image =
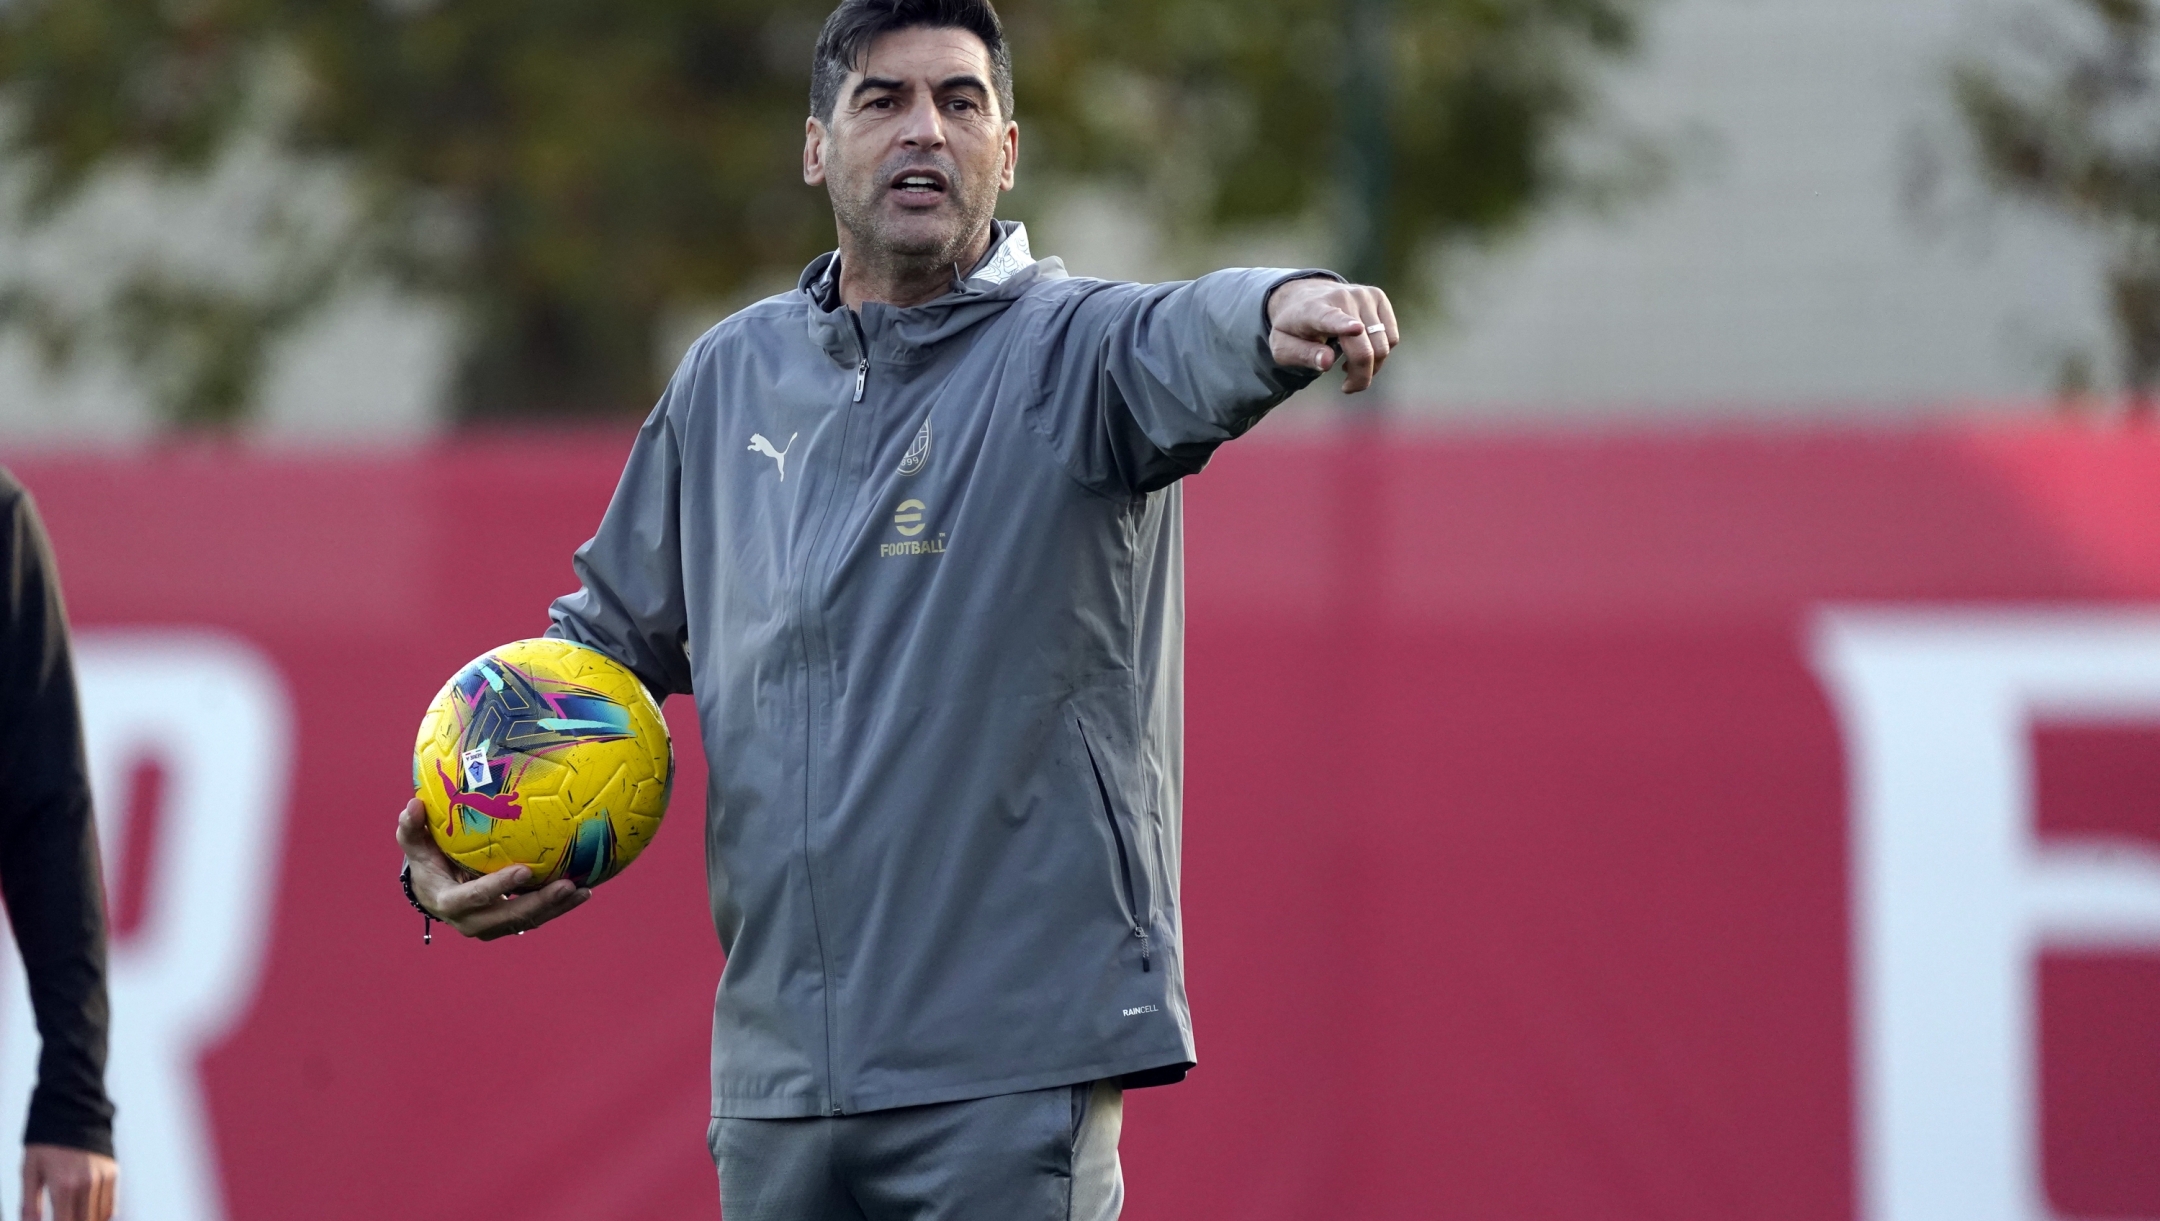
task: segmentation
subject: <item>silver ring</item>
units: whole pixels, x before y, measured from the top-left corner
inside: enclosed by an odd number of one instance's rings
[[[1365,328],[1365,334],[1370,335],[1380,333],[1384,333],[1387,329],[1385,324],[1373,324]]]

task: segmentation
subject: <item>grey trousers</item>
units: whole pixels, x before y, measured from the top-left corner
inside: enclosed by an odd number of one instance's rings
[[[723,1221],[1115,1221],[1122,1207],[1123,1183],[1117,1148],[1122,1123],[1122,1091],[1105,1081],[957,1102],[823,1118],[785,1119],[715,1118],[707,1142],[719,1172]]]

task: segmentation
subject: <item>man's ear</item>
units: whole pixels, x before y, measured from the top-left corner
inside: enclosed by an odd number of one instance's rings
[[[1003,145],[1003,167],[1000,186],[1001,191],[1011,191],[1015,183],[1019,144],[1019,130],[1016,122],[1008,120],[1005,126]]]
[[[815,116],[806,119],[805,142],[803,157],[803,180],[807,185],[822,185],[826,178],[825,153],[827,133],[823,124]],[[1008,181],[1011,175],[1009,168],[1007,174]]]

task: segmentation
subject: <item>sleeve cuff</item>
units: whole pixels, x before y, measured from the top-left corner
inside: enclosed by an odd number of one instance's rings
[[[108,1157],[115,1156],[110,1123],[72,1122],[50,1119],[33,1113],[25,1130],[24,1143],[49,1145],[78,1149]]]

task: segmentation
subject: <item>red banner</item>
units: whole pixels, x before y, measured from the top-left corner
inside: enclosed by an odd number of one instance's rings
[[[1131,1218],[1702,1218],[2032,1221],[2036,1198],[2057,1216],[2160,1217],[2160,443],[2145,436],[2050,430],[1439,438],[1369,432],[1236,443],[1190,484],[1186,915],[1200,1065],[1186,1084],[1130,1096],[1124,1147]],[[314,458],[188,447],[124,457],[26,457],[14,464],[45,510],[78,627],[115,929],[113,1090],[122,1110],[123,1216],[143,1221],[714,1216],[717,1196],[703,1145],[710,1004],[721,961],[704,900],[700,828],[704,772],[686,700],[669,704],[682,763],[675,811],[651,851],[574,916],[521,939],[425,946],[396,886],[391,819],[410,791],[410,750],[422,708],[454,667],[503,640],[538,634],[613,486],[628,437],[471,436],[424,452]],[[0,1106],[19,1106],[35,1045],[15,981],[0,1028]]]

